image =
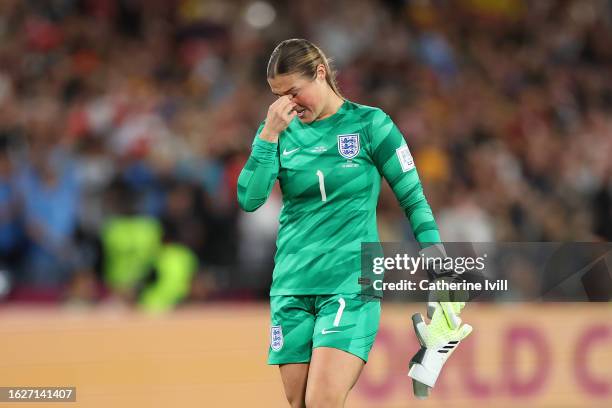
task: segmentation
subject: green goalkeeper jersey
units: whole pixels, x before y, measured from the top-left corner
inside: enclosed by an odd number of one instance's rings
[[[380,109],[345,101],[339,110],[330,117],[305,124],[296,117],[280,135],[278,143],[267,142],[259,138],[263,123],[256,134],[250,156],[238,179],[238,202],[244,211],[254,211],[266,201],[276,180],[279,180],[283,198],[272,285],[270,295],[306,295],[356,293],[360,291],[361,255],[361,242],[378,242],[376,211],[382,176],[388,181],[410,222],[417,241],[423,245],[440,242],[439,233],[429,205],[424,197],[421,184],[411,154],[401,133],[387,114]]]

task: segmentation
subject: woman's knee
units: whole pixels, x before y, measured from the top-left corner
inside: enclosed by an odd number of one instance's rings
[[[308,364],[289,364],[280,366],[281,376],[287,400],[292,408],[303,408],[305,405],[305,399],[306,385],[308,373]]]
[[[305,397],[303,392],[297,392],[293,393],[286,393],[286,397],[289,404],[291,408],[304,408],[306,407],[305,402]]]
[[[287,400],[289,404],[292,408],[306,408],[305,401],[305,389],[300,387],[294,387],[292,388],[285,388],[285,395]]]
[[[330,408],[343,407],[345,401],[347,396],[345,392],[322,385],[320,386],[311,386],[310,383],[306,391],[305,402],[307,408]]]

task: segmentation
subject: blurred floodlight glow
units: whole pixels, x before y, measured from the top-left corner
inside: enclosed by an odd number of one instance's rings
[[[276,11],[269,3],[261,1],[257,1],[250,4],[247,8],[245,15],[246,23],[255,28],[260,29],[264,28],[270,25],[274,20],[276,16]]]

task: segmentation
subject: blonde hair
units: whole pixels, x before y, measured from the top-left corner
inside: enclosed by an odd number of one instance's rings
[[[326,81],[331,88],[338,96],[342,97],[336,82],[336,72],[331,69],[330,62],[323,52],[315,45],[309,41],[304,39],[288,39],[277,45],[270,57],[267,68],[267,78],[273,78],[278,75],[291,74],[297,73],[312,79],[316,77],[318,64],[323,64],[326,70]]]

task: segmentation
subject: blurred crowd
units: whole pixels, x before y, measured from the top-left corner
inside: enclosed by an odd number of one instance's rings
[[[201,0],[3,0],[0,4],[0,300],[13,301],[138,304],[149,309],[164,310],[183,303],[222,299],[264,299],[269,287],[281,194],[276,188],[267,204],[255,213],[241,213],[236,202],[236,179],[249,153],[254,132],[274,98],[267,85],[264,69],[273,46],[285,38],[302,37],[317,43],[333,60],[342,94],[352,101],[385,109],[407,138],[444,241],[612,241],[612,13],[611,0],[367,0],[286,2]],[[388,186],[383,188],[379,208],[379,230],[383,241],[412,240],[411,230]]]

